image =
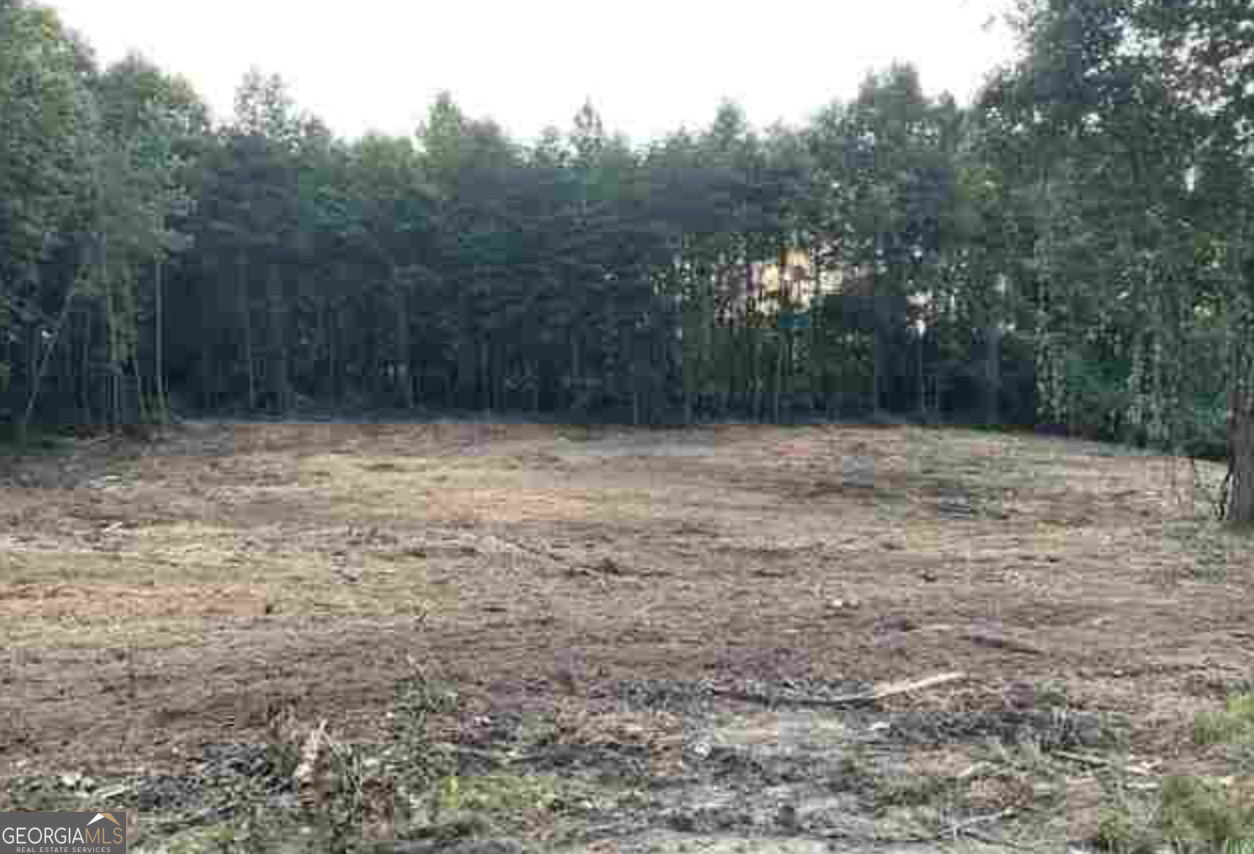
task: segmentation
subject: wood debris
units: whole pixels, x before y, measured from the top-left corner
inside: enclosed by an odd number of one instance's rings
[[[960,672],[947,672],[919,679],[885,683],[865,692],[827,697],[807,695],[777,694],[716,688],[714,694],[742,701],[808,707],[835,707],[859,705],[873,703],[890,697],[922,690],[964,679],[967,674]]]
[[[329,804],[331,796],[331,747],[327,732],[327,723],[324,719],[318,727],[312,730],[305,739],[300,750],[301,759],[295,773],[301,804],[307,808],[325,809]]]

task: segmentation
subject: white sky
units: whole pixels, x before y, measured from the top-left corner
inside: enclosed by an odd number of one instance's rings
[[[319,116],[341,135],[354,136],[371,129],[402,135],[414,131],[437,91],[449,88],[460,107],[475,117],[492,116],[521,141],[550,123],[566,129],[580,105],[590,97],[609,129],[625,131],[639,144],[685,125],[693,129],[708,124],[723,96],[739,101],[754,124],[763,126],[777,119],[798,123],[833,98],[850,99],[866,72],[899,60],[914,61],[930,94],[947,90],[966,103],[987,71],[1011,56],[1012,40],[1004,25],[984,26],[1007,0],[770,0],[756,3],[721,0],[355,0],[349,4],[332,0],[44,0],[92,44],[105,64],[136,48],[166,70],[186,76],[221,118],[230,114],[235,87],[251,65],[283,76],[301,108]]]

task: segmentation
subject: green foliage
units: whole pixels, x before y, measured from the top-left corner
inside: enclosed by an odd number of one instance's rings
[[[1160,797],[1160,825],[1164,837],[1169,840],[1175,850],[1184,854],[1234,851],[1234,846],[1249,845],[1254,838],[1254,804],[1242,801],[1241,795],[1222,786],[1195,777],[1171,776],[1164,782]]]
[[[9,265],[36,263],[44,254],[49,235],[68,225],[78,198],[77,192],[87,168],[85,152],[94,116],[85,80],[79,70],[77,48],[51,10],[17,2],[0,9],[0,115],[5,116],[0,128],[0,271],[0,283],[14,272]]]
[[[1193,726],[1193,741],[1200,746],[1206,746],[1246,741],[1254,744],[1254,694],[1239,694],[1228,698],[1222,711],[1201,713],[1195,718]]]
[[[1218,854],[1246,850],[1254,841],[1254,805],[1242,787],[1194,776],[1173,775],[1165,779],[1153,803],[1124,799],[1111,807],[1103,821],[1096,841],[1109,851],[1133,853],[1169,850],[1183,854]],[[1223,711],[1198,715],[1194,722],[1193,739],[1200,746],[1249,744],[1254,733],[1254,695],[1239,694],[1229,698]]]
[[[1164,448],[1216,453],[1226,442],[1218,425],[1226,418],[1226,395],[1242,378],[1240,355],[1249,345],[1216,333],[1240,316],[1239,292],[1248,286],[1236,271],[1238,257],[1248,258],[1248,193],[1238,200],[1230,191],[1249,182],[1248,150],[1237,144],[1244,106],[1217,94],[1250,68],[1215,71],[1216,51],[1246,42],[1236,11],[1221,4],[1200,15],[1182,14],[1179,3],[1085,1],[1072,3],[1027,2],[1021,23],[1026,51],[1016,67],[993,82],[984,95],[985,143],[1004,172],[1014,177],[1031,201],[1029,227],[1036,235],[1029,272],[1036,281],[1037,373],[1042,414],[1051,420],[1093,435],[1134,439]]]
[[[390,770],[400,775],[401,782],[412,782],[421,788],[442,776],[448,770],[432,752],[427,732],[428,720],[432,715],[453,712],[456,708],[457,696],[450,688],[423,678],[400,681],[396,686],[393,713],[394,741],[399,752],[397,767]]]
[[[1226,452],[1228,399],[1248,348],[1249,158],[1239,139],[1250,106],[1234,85],[1249,69],[1240,14],[1224,0],[1205,13],[1172,14],[1167,0],[1057,2],[1023,2],[1022,56],[992,79],[974,109],[926,93],[916,69],[903,63],[868,76],[850,102],[829,104],[802,127],[755,128],[737,103],[721,103],[707,125],[634,148],[586,102],[565,131],[553,126],[527,147],[440,93],[412,139],[373,134],[349,143],[300,110],[281,78],[252,69],[240,83],[232,120],[216,128],[192,87],[135,54],[101,72],[50,11],[20,1],[0,7],[0,305],[0,419],[12,420],[32,402],[37,417],[76,420],[166,419],[171,395],[197,408],[289,411],[296,406],[513,409],[654,423],[702,417],[801,418],[888,410],[992,423],[1033,421],[1081,434],[1214,454]]]
[[[951,102],[929,103],[908,66],[869,80],[857,105],[803,131],[778,126],[759,134],[736,103],[724,103],[700,134],[679,133],[643,151],[608,131],[592,104],[582,106],[568,135],[553,128],[529,151],[515,144],[492,121],[468,117],[446,92],[437,98],[413,142],[374,135],[346,146],[296,109],[281,79],[253,70],[241,82],[233,124],[214,131],[191,88],[132,55],[91,82],[95,121],[89,140],[84,269],[66,271],[65,282],[81,283],[76,298],[104,316],[102,340],[78,342],[110,365],[110,408],[117,408],[122,379],[134,376],[141,410],[164,414],[166,359],[205,406],[287,407],[294,396],[395,402],[411,408],[432,395],[443,405],[561,410],[659,422],[681,397],[687,413],[739,411],[779,419],[791,407],[836,410],[831,401],[865,397],[866,376],[898,408],[918,360],[893,354],[910,322],[899,299],[873,327],[827,325],[804,302],[824,272],[836,288],[878,245],[892,251],[895,272],[882,283],[891,292],[930,286],[931,274],[901,261],[917,250],[938,251],[954,183],[948,163],[959,113]],[[168,267],[172,303],[164,315],[158,302],[157,271],[177,248],[189,257]],[[770,269],[783,273],[777,286],[763,286]],[[878,346],[868,350],[865,330],[873,328]]]
[[[1132,813],[1125,809],[1111,809],[1106,812],[1102,819],[1093,842],[1103,850],[1116,854],[1159,854],[1163,849],[1163,840],[1161,834],[1151,821],[1142,815]]]

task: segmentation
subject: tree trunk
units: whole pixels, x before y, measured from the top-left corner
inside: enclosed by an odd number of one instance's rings
[[[538,359],[533,362],[531,374],[532,384],[532,412],[536,415],[540,414],[541,404],[541,364]]]
[[[999,424],[1001,420],[1000,403],[1000,397],[1002,381],[1001,374],[1001,341],[1002,335],[1000,326],[993,322],[986,331],[986,388],[985,419],[987,424],[992,425]]]
[[[154,278],[155,314],[154,323],[155,345],[155,386],[157,398],[158,421],[163,424],[168,421],[168,406],[164,378],[164,369],[163,346],[164,342],[163,327],[163,265],[162,260],[159,256],[154,263]]]
[[[467,308],[463,307],[460,327],[457,334],[456,354],[456,397],[459,406],[468,409],[473,409],[476,403],[475,388],[478,372],[476,361],[477,346]]]
[[[812,279],[813,283],[810,301],[807,308],[810,317],[808,350],[809,372],[809,386],[812,398],[811,411],[817,413],[819,405],[819,397],[822,380],[823,364],[819,353],[820,325],[824,296],[822,288],[822,261],[820,252],[817,246],[812,250]]]
[[[776,425],[782,423],[782,412],[781,407],[784,375],[785,345],[784,331],[780,329],[777,338],[777,352],[773,402],[773,420]]]
[[[581,351],[577,332],[572,328],[570,332],[571,365],[570,372],[571,381],[569,409],[574,410],[579,403],[582,380]]]
[[[1233,524],[1246,525],[1254,524],[1254,393],[1247,392],[1236,396],[1229,434],[1229,490],[1225,518]]]
[[[202,328],[201,353],[201,405],[206,414],[214,407],[211,386],[216,380],[216,372],[212,363],[212,353],[208,337]]]
[[[290,360],[288,346],[287,322],[288,314],[279,266],[271,264],[266,287],[269,318],[269,346],[272,350],[271,356],[267,358],[267,364],[272,367],[270,383],[280,414],[286,415],[290,408],[291,392],[289,373]]]
[[[760,343],[757,331],[750,326],[746,317],[745,334],[749,343],[749,361],[747,399],[749,406],[749,420],[760,421],[762,413],[761,399],[762,391],[761,387],[759,357]],[[734,348],[732,354],[728,356],[729,365],[735,365]],[[733,395],[735,390],[733,386],[728,392]]]
[[[785,312],[791,312],[790,301],[782,295],[777,301],[777,310],[775,318],[776,333],[774,337],[776,348],[771,406],[772,412],[771,417],[773,424],[782,424],[782,400],[785,371],[784,370],[787,333],[786,325],[791,322],[791,317],[785,322]],[[781,257],[780,270],[781,278],[784,273],[784,264]]]
[[[255,404],[256,398],[256,380],[253,353],[253,336],[251,310],[249,303],[245,273],[246,269],[246,262],[242,254],[237,260],[237,282],[238,308],[244,328],[244,359],[246,363],[248,396],[247,403],[247,409],[251,411]]]
[[[16,428],[16,437],[19,445],[25,442],[29,425],[33,415],[41,384],[50,358],[57,346],[74,297],[74,285],[71,284],[47,347],[38,362],[38,366],[30,378],[31,388],[25,408]],[[36,343],[32,349],[35,353],[42,342],[42,335],[38,330],[32,338]]]
[[[479,339],[478,354],[479,382],[479,391],[480,409],[486,412],[490,411],[492,407],[491,392],[492,392],[491,379],[490,348],[486,333]]]
[[[339,344],[339,330],[338,315],[334,305],[329,301],[325,308],[325,321],[328,351],[328,359],[331,376],[332,395],[337,408],[343,403],[343,369],[340,363]]]
[[[411,410],[415,407],[415,400],[411,354],[410,331],[409,302],[407,292],[397,281],[394,272],[393,279],[396,290],[397,312],[398,364],[399,382],[402,388],[402,400],[406,409]]]
[[[81,356],[79,367],[80,397],[81,418],[84,424],[91,424],[93,419],[92,394],[90,370],[90,355],[92,339],[91,313],[84,312],[82,316],[83,338],[80,351]]]
[[[871,270],[871,310],[873,321],[872,358],[873,365],[872,390],[872,410],[874,415],[879,416],[883,411],[883,400],[888,361],[888,343],[887,339],[888,311],[885,275],[888,271],[886,261],[883,262],[885,269],[881,271],[881,258],[884,253],[884,235],[876,234]]]
[[[498,343],[492,350],[491,366],[492,392],[492,401],[491,408],[495,411],[507,411],[510,405],[509,397],[506,386],[509,366],[505,353],[504,345]]]
[[[60,361],[57,378],[57,392],[64,392],[68,386],[69,391],[74,391],[73,352],[73,314],[66,318],[70,328],[69,339],[61,350],[62,357]]]

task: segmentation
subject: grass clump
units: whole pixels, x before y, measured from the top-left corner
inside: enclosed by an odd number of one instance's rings
[[[930,775],[904,775],[878,779],[874,787],[874,801],[877,812],[898,808],[925,807],[952,800],[955,793],[956,784],[952,779]]]
[[[1112,809],[1107,811],[1100,824],[1096,835],[1092,842],[1102,850],[1118,854],[1160,854],[1164,846],[1162,834],[1156,824],[1125,809]]]
[[[1179,854],[1254,854],[1254,789],[1232,778],[1223,782],[1198,776],[1175,775],[1165,779],[1155,799],[1133,803],[1125,799],[1107,813],[1095,841],[1106,850],[1122,854],[1147,854],[1166,851]],[[1223,746],[1240,763],[1249,763],[1254,757],[1254,693],[1242,692],[1231,695],[1221,710],[1201,713],[1194,718],[1191,736],[1195,745],[1204,748]]]
[[[1225,854],[1239,850],[1254,851],[1254,800],[1235,789],[1195,777],[1176,776],[1166,779],[1161,793],[1159,823],[1164,837],[1179,854]]]
[[[1201,748],[1223,744],[1235,744],[1244,743],[1254,746],[1254,693],[1243,693],[1228,697],[1223,710],[1215,712],[1204,712],[1196,716],[1193,723],[1192,736],[1194,743]]]

